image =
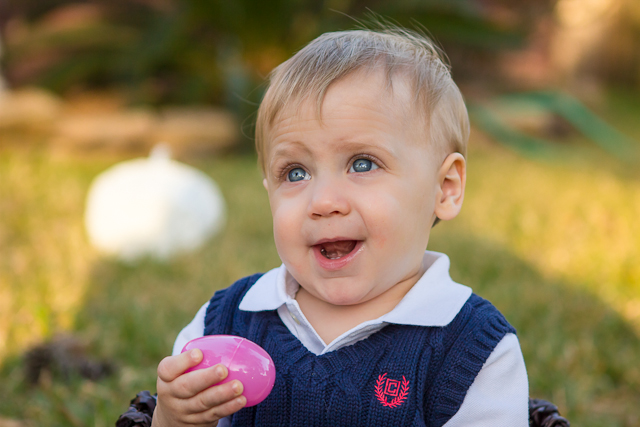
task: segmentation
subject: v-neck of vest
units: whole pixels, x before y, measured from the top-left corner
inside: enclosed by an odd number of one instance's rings
[[[282,321],[276,311],[272,311],[267,328],[272,330],[267,336],[266,340],[271,341],[282,353],[287,355],[287,360],[292,364],[298,364],[302,368],[300,373],[312,368],[319,377],[340,371],[356,363],[362,359],[369,359],[380,353],[380,347],[389,345],[394,338],[393,335],[397,325],[390,324],[366,338],[344,347],[323,354],[317,355],[308,350],[300,340],[295,336],[291,332]]]

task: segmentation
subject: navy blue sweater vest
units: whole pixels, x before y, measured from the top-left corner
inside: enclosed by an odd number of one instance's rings
[[[444,327],[429,327],[388,325],[368,338],[346,347],[318,356],[308,351],[300,341],[290,333],[275,311],[245,312],[238,309],[241,300],[260,274],[239,280],[229,288],[216,292],[211,300],[205,319],[205,335],[228,334],[244,337],[262,346],[273,358],[276,368],[276,381],[271,393],[260,405],[243,409],[232,416],[232,426],[270,426],[274,427],[349,426],[442,426],[457,412],[471,384],[496,345],[507,333],[515,331],[493,305],[474,294],[468,300],[451,323]]]

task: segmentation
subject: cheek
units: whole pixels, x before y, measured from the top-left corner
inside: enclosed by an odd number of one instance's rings
[[[274,220],[274,241],[277,253],[283,263],[286,265],[290,272],[297,271],[300,263],[299,255],[301,252],[299,249],[299,239],[298,234],[294,232],[294,228],[290,223],[288,227],[285,221],[278,222]]]
[[[367,202],[367,213],[365,220],[368,229],[372,236],[376,247],[385,247],[386,249],[403,252],[412,248],[412,242],[419,246],[426,245],[425,241],[428,237],[433,204],[425,194],[417,194],[416,191],[399,188],[393,191],[386,192],[376,195]]]
[[[402,211],[399,200],[391,195],[390,193],[379,193],[367,199],[363,205],[366,209],[361,214],[368,233],[371,238],[370,244],[372,244],[377,248],[386,248],[388,244],[392,244],[398,236],[399,227],[402,225],[399,216]]]
[[[278,252],[282,254],[288,247],[300,240],[301,220],[304,214],[300,209],[299,205],[290,200],[279,200],[277,201],[271,200],[274,238]]]
[[[291,233],[292,226],[287,226],[288,223],[286,215],[280,215],[276,212],[273,216],[273,226],[274,240],[277,248],[280,253],[281,248],[286,248],[287,244],[292,238]]]

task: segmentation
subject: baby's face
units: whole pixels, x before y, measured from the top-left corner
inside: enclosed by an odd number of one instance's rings
[[[265,187],[268,191],[273,218],[275,241],[278,252],[291,275],[313,296],[334,305],[349,305],[362,303],[378,297],[383,299],[388,291],[397,284],[412,286],[423,272],[422,259],[434,218],[434,208],[438,186],[437,179],[440,162],[426,140],[425,125],[414,116],[409,87],[402,79],[394,79],[393,92],[385,89],[383,73],[356,73],[331,85],[322,104],[322,122],[318,121],[314,102],[306,102],[296,111],[284,111],[274,123],[266,153]]]

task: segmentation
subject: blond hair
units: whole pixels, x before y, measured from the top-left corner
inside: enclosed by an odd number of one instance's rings
[[[451,78],[450,70],[438,48],[425,36],[405,29],[388,27],[375,31],[366,29],[326,33],[315,39],[289,59],[274,69],[269,76],[269,86],[259,108],[256,125],[256,148],[261,168],[265,171],[265,151],[268,134],[279,113],[286,107],[296,110],[304,100],[315,100],[319,117],[323,99],[331,83],[355,71],[381,66],[385,72],[388,86],[391,87],[393,75],[399,71],[410,80],[415,97],[414,101],[421,110],[428,128],[430,142],[441,146],[447,153],[456,152],[466,155],[466,147],[469,134],[469,119],[461,93]]]

